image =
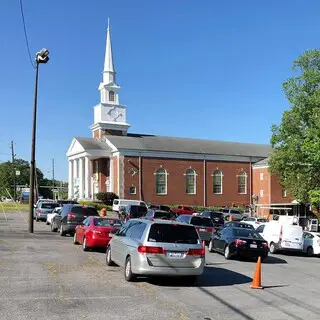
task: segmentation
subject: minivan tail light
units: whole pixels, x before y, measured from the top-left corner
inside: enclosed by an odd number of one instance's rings
[[[199,256],[203,257],[205,254],[205,249],[203,248],[199,249],[189,249],[187,253],[187,255],[195,256]]]
[[[267,249],[268,248],[268,244],[269,243],[265,242],[263,243],[263,247]]]
[[[211,232],[209,233],[213,232],[214,229],[212,229],[208,228],[207,230],[206,228],[206,232]]]
[[[43,212],[41,211],[43,210],[39,209],[37,210],[38,214],[41,214]]]
[[[138,247],[138,251],[139,253],[152,254],[165,254],[165,250],[161,247],[144,246],[140,246]]]
[[[68,214],[67,217],[67,219],[71,219],[77,217],[73,214]]]
[[[236,238],[235,243],[237,245],[241,245],[239,246],[244,245],[246,244],[246,241],[245,240],[237,239]]]

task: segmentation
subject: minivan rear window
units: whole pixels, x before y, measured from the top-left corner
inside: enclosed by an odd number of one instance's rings
[[[74,213],[87,216],[100,216],[95,208],[87,207],[75,206],[71,208],[71,213]]]
[[[147,209],[145,206],[132,205],[131,207],[130,205],[130,217],[133,218],[139,218],[146,215],[148,210]]]
[[[170,219],[174,218],[174,217],[173,213],[165,211],[155,211],[154,216],[155,219],[165,218]]]
[[[176,224],[153,224],[150,228],[149,234],[148,241],[152,242],[171,243],[197,244],[199,241],[198,235],[194,226],[189,226]]]
[[[42,203],[41,206],[42,209],[54,209],[54,208],[59,206],[59,204],[55,203]]]

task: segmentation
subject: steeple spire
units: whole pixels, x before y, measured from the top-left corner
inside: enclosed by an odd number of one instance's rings
[[[104,65],[103,76],[103,82],[106,83],[115,82],[115,73],[113,60],[112,49],[111,37],[110,30],[110,19],[108,18],[107,36],[106,41],[106,48]]]

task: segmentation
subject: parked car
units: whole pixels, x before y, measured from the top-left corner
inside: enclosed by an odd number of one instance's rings
[[[211,252],[216,251],[223,254],[226,259],[239,256],[239,257],[256,258],[260,256],[262,261],[268,256],[268,243],[260,235],[260,234],[253,229],[230,227],[226,227],[213,234],[211,240],[209,244],[209,251]]]
[[[131,205],[138,205],[147,207],[146,203],[143,201],[138,200],[122,199],[114,199],[113,202],[112,210],[115,212],[119,212],[119,207],[126,207],[126,208]]]
[[[170,210],[178,215],[185,214],[193,215],[192,214],[196,212],[197,211],[192,208],[188,206],[185,206],[181,205],[176,208],[173,208]]]
[[[171,210],[169,206],[163,205],[161,205],[151,204],[147,207],[152,210],[157,210],[171,212]]]
[[[204,268],[204,249],[201,244],[198,234],[194,226],[179,223],[175,221],[159,220],[131,219],[120,230],[115,232],[106,250],[106,262],[109,266],[115,263],[124,268],[124,276],[127,281],[132,281],[137,275],[152,276],[150,275],[165,276],[186,277],[186,280],[195,281],[197,276],[202,275]]]
[[[145,218],[146,219],[152,220],[157,219],[174,220],[177,218],[177,215],[174,213],[170,211],[154,210],[149,210],[146,215]]]
[[[126,211],[128,219],[139,218],[145,217],[148,211],[147,207],[143,205],[129,205]]]
[[[57,207],[56,206],[52,212],[47,214],[47,217],[46,224],[49,225],[52,223],[52,219],[57,215],[55,214],[59,214],[62,209],[62,207],[60,206]]]
[[[71,204],[67,204],[62,207],[61,212],[55,216],[52,220],[51,229],[54,232],[58,230],[61,236],[65,236],[67,234],[73,235],[75,231],[76,226],[80,224],[89,216],[99,216],[98,211],[94,207],[78,205]]]
[[[303,251],[303,230],[301,226],[288,224],[283,224],[278,221],[273,221],[271,222],[265,223],[264,228],[261,235],[268,243],[270,252],[275,253],[278,251]]]
[[[263,218],[253,217],[247,217],[240,221],[248,224],[251,224],[255,229],[261,225],[263,223],[269,222],[266,220],[268,219]]]
[[[254,227],[250,224],[249,224],[242,222],[233,221],[231,222],[227,222],[225,223],[225,227],[235,227],[239,228],[254,229]]]
[[[241,221],[242,219],[242,215],[241,211],[237,209],[221,208],[220,211],[221,212],[224,214],[225,220],[229,220],[229,217],[232,216],[232,220],[235,221]]]
[[[303,246],[303,251],[309,255],[310,257],[314,255],[320,255],[320,233],[316,232],[304,232],[303,235],[303,241],[304,239]]]
[[[43,202],[56,202],[52,199],[49,199],[39,198],[34,206],[36,208],[38,208],[42,201]]]
[[[206,242],[206,244],[208,244],[211,238],[212,233],[216,231],[216,230],[211,219],[212,218],[200,216],[181,215],[177,217],[176,221],[189,224],[194,225],[199,234],[201,240]]]
[[[103,217],[89,216],[80,224],[75,228],[74,238],[73,240],[74,244],[82,244],[83,250],[86,251],[92,248],[97,247],[104,247],[105,249],[111,238],[111,234],[110,233],[114,230],[118,230],[122,226],[122,222],[118,219],[108,218]]]
[[[72,200],[57,200],[56,202],[62,206],[62,205],[67,204],[80,204],[76,201]]]
[[[208,217],[212,220],[214,227],[218,227],[217,228],[224,226],[225,220],[224,222],[224,217],[223,213],[214,211],[202,211],[204,212],[200,213],[200,216]]]
[[[59,206],[57,203],[53,202],[47,202],[41,201],[43,202],[39,202],[38,206],[35,208],[34,209],[34,217],[37,222],[41,220],[42,221],[46,221],[47,219],[47,214],[51,213],[54,209],[55,208]]]

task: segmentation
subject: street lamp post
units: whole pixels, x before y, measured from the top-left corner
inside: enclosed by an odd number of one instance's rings
[[[32,139],[31,151],[30,172],[30,182],[29,186],[30,190],[29,203],[29,233],[33,233],[34,231],[33,219],[34,203],[35,171],[36,170],[35,163],[35,157],[36,135],[37,109],[38,82],[39,64],[43,63],[47,63],[49,59],[49,50],[43,49],[36,53],[36,65],[35,72],[36,70],[35,87],[34,101],[33,114]]]

